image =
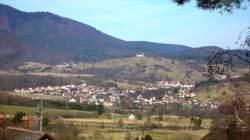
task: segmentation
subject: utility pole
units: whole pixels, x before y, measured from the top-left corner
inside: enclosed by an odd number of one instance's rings
[[[43,118],[43,102],[41,98],[40,103],[40,105],[38,109],[40,114],[40,132],[42,132]]]

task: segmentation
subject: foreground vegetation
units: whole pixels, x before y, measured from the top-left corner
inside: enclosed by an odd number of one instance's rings
[[[145,118],[142,120],[129,120],[127,115],[116,114],[112,114],[112,119],[108,119],[104,114],[98,117],[97,112],[91,112],[71,110],[53,109],[45,109],[44,114],[49,120],[49,126],[45,128],[57,138],[63,140],[67,138],[72,139],[78,140],[82,139],[91,140],[114,140],[119,139],[130,140],[143,137],[149,135],[155,140],[170,140],[174,139],[179,140],[199,140],[209,132],[208,128],[210,127],[211,123],[211,119],[203,119],[201,127],[203,129],[192,129],[193,124],[191,121],[191,117],[185,117],[164,115],[162,120],[159,121],[156,116],[152,116],[151,119]],[[37,109],[33,107],[29,107],[8,105],[0,105],[0,112],[2,113],[15,115],[18,112],[23,112],[30,115],[37,115]],[[187,126],[191,126],[190,129],[180,129]],[[61,119],[62,116],[65,119]],[[70,131],[64,131],[66,130],[72,130]],[[63,136],[61,135],[63,132]]]
[[[143,127],[147,123],[147,120],[133,120],[123,119],[122,123],[116,119],[110,120],[112,119],[102,119],[104,118],[95,119],[89,118],[91,119],[71,119],[59,120],[52,124],[52,133],[54,133],[56,137],[61,138],[66,140],[65,137],[70,138],[79,139],[94,140],[133,140],[139,138],[145,137],[147,135],[151,136],[155,140],[199,140],[206,135],[209,131],[208,129],[186,130],[182,129],[176,130],[172,130],[164,128],[149,128]],[[62,138],[60,134],[64,129],[68,129],[72,130],[70,133],[64,132],[64,137]],[[163,123],[169,123],[171,124],[173,120],[170,120]],[[174,117],[175,121],[179,120],[178,117]],[[136,125],[141,126],[141,127],[132,127]],[[73,137],[72,133],[76,134]],[[188,119],[187,121],[186,123],[188,123]],[[186,120],[181,120],[184,121]],[[151,121],[154,122],[156,121]]]
[[[207,130],[187,131],[183,130],[179,131],[165,130],[147,130],[143,131],[139,130],[134,130],[114,129],[106,128],[102,129],[84,128],[80,130],[84,133],[80,133],[79,137],[85,138],[88,140],[102,140],[132,140],[137,138],[138,136],[139,138],[146,135],[150,135],[154,140],[199,140],[209,132]]]

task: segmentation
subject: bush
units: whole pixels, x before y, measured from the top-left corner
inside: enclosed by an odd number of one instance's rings
[[[17,112],[14,116],[13,121],[16,125],[21,123],[22,121],[23,116],[27,115],[23,112]]]
[[[202,122],[202,118],[200,117],[198,118],[192,117],[191,120],[190,120],[194,127],[195,128],[201,128]]]
[[[118,127],[122,127],[124,124],[122,119],[119,119],[118,124],[117,123]]]
[[[45,118],[44,116],[42,124],[44,130],[48,130],[49,124],[49,120],[46,116]]]
[[[147,134],[146,136],[145,134],[145,138],[142,139],[144,140],[153,140],[152,136],[151,136]]]

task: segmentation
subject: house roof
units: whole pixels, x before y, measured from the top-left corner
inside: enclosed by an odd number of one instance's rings
[[[6,136],[4,137],[5,139],[3,140],[54,140],[54,138],[50,135],[46,133],[42,132],[29,130],[20,128],[12,127],[8,127],[3,131],[2,135]]]

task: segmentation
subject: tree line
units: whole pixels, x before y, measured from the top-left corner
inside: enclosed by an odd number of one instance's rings
[[[66,109],[72,110],[89,111],[96,111],[100,116],[103,112],[104,114],[104,107],[103,105],[87,104],[73,103],[69,103],[62,101],[47,100],[43,100],[44,107],[49,108]],[[31,98],[14,95],[10,93],[4,92],[0,92],[0,104],[5,105],[9,105],[26,106],[35,107],[41,102],[37,100],[32,100]]]
[[[46,86],[51,85],[49,86],[63,85],[73,83],[77,82],[76,81],[72,79],[59,77],[49,76],[37,76],[25,74],[26,75],[0,75],[0,91],[12,91],[17,88],[25,88],[42,86]]]

